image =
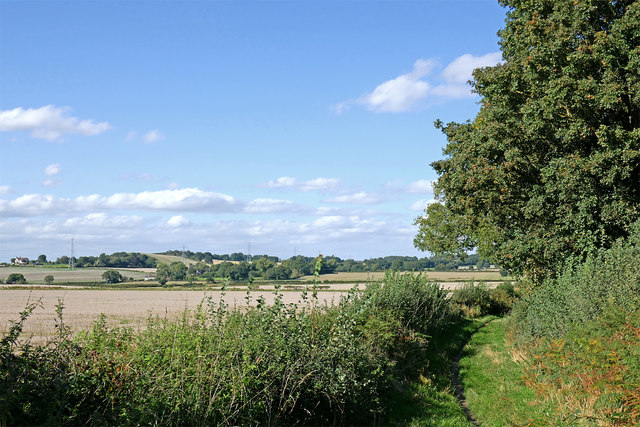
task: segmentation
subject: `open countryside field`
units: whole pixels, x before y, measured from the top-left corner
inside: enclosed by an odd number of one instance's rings
[[[459,281],[498,281],[506,279],[500,276],[499,270],[489,270],[475,271],[457,270],[455,271],[430,271],[422,272],[425,276],[434,281],[440,282]],[[380,280],[384,278],[386,272],[338,272],[340,273],[324,274],[320,276],[320,281],[328,280],[329,281],[338,281],[350,283],[359,282],[365,282],[371,280]],[[310,275],[297,279],[303,281],[310,281],[314,279],[314,276]]]
[[[55,334],[56,305],[59,299],[64,303],[64,320],[74,333],[90,328],[100,314],[105,314],[109,327],[118,326],[143,327],[148,316],[174,317],[180,315],[186,308],[193,309],[206,297],[211,297],[217,304],[222,300],[230,306],[248,306],[246,291],[228,291],[224,293],[217,291],[126,290],[40,289],[35,290],[5,289],[0,291],[0,334],[6,333],[10,326],[10,321],[18,319],[20,313],[28,303],[41,299],[42,307],[35,310],[26,323],[23,336],[30,337],[39,342]],[[342,292],[318,291],[319,302],[330,304],[339,302]],[[256,299],[262,296],[268,305],[274,302],[273,292],[251,292],[250,305],[256,305]],[[283,292],[283,303],[299,303],[300,292]]]
[[[182,257],[178,256],[160,254],[146,253],[143,255],[146,255],[157,260],[160,263],[165,263],[169,264],[176,261],[183,261]],[[187,266],[198,263],[196,261],[186,258],[185,257],[184,261]]]
[[[10,274],[15,273],[23,274],[29,284],[40,284],[44,283],[44,277],[51,274],[54,278],[54,284],[59,283],[82,283],[103,282],[102,275],[107,270],[118,270],[122,275],[135,280],[142,280],[150,272],[155,272],[154,268],[119,269],[115,268],[86,268],[70,270],[63,268],[53,268],[31,266],[27,267],[0,267],[0,279],[4,282]]]
[[[169,264],[173,262],[179,261],[183,261],[182,257],[178,256],[161,254],[145,253],[148,257],[154,258],[161,263],[165,263]],[[216,265],[225,262],[230,262],[237,265],[240,261],[226,261],[213,259],[211,264]],[[184,261],[187,266],[198,263],[192,259],[186,258],[185,257]]]

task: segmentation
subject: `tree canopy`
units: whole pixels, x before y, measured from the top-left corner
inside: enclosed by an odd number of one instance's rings
[[[431,163],[439,178],[434,186],[437,202],[428,207],[425,215],[416,219],[419,230],[414,242],[418,248],[440,254],[458,254],[476,247],[480,254],[517,273],[525,273],[535,278],[548,276],[567,259],[582,259],[628,234],[631,224],[640,217],[640,2],[617,0],[542,0],[538,1],[504,0],[500,3],[508,8],[505,28],[499,32],[503,64],[474,70],[473,90],[481,96],[480,110],[474,120],[463,123],[436,123],[449,141],[443,152],[444,159]]]

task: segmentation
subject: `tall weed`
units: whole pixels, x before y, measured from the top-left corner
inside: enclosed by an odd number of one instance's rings
[[[612,305],[626,311],[632,311],[640,307],[640,270],[637,265],[640,258],[640,225],[635,225],[632,233],[627,240],[621,240],[615,243],[613,247],[604,251],[598,256],[588,258],[584,263],[566,268],[557,279],[548,279],[539,287],[528,293],[514,309],[514,319],[516,327],[523,338],[544,337],[560,337],[567,333],[573,325],[597,319],[607,306]]]

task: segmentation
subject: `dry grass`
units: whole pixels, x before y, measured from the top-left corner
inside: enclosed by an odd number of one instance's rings
[[[106,315],[108,326],[126,325],[135,328],[144,326],[149,316],[173,317],[182,313],[186,308],[193,309],[207,296],[211,296],[218,303],[223,297],[220,291],[180,291],[158,290],[84,290],[80,289],[22,290],[0,290],[0,335],[9,329],[11,320],[16,320],[29,301],[42,300],[42,308],[34,311],[26,324],[24,336],[33,338],[37,343],[55,334],[55,308],[59,298],[64,301],[64,319],[73,332],[89,329],[97,317],[102,313]],[[227,291],[223,299],[229,306],[247,306],[246,291]],[[318,295],[320,302],[330,304],[339,300],[341,293],[319,291]],[[268,304],[273,303],[274,297],[273,292],[251,292],[253,306],[258,297],[263,296]],[[298,303],[300,296],[300,292],[283,292],[283,302],[288,303]]]
[[[467,281],[471,280],[478,281],[484,281],[489,280],[494,281],[498,281],[503,279],[500,275],[499,271],[489,270],[487,271],[429,271],[423,272],[427,277],[435,281],[441,282],[456,281]],[[384,272],[338,272],[340,273],[324,274],[320,276],[320,280],[339,281],[352,282],[374,280],[381,280],[385,274]],[[303,276],[299,280],[313,280],[315,276]]]
[[[34,266],[32,267],[0,267],[0,279],[5,281],[8,276],[13,273],[18,273],[23,274],[28,283],[44,283],[44,277],[51,274],[54,278],[54,283],[80,283],[103,282],[102,275],[106,270],[117,270],[124,276],[137,280],[143,279],[148,273],[156,270],[152,268],[122,269],[108,268],[84,268],[72,270],[59,268],[51,268]]]

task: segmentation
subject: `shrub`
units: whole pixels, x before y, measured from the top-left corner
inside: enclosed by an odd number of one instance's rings
[[[27,282],[23,274],[17,273],[10,273],[6,280],[7,285],[8,284],[26,284]]]
[[[432,334],[440,331],[450,324],[452,313],[450,306],[447,300],[447,291],[437,284],[432,282],[428,282],[426,277],[421,274],[389,272],[389,270],[380,284],[371,284],[364,293],[364,298],[371,298],[372,307],[379,310],[388,310],[401,321],[403,327],[414,330],[423,334]]]
[[[511,312],[514,304],[518,298],[518,296],[512,283],[510,282],[503,282],[495,288],[490,290],[490,303],[488,311],[488,314],[502,315]]]
[[[47,285],[51,285],[54,281],[54,276],[52,275],[48,275],[44,277],[44,281]]]
[[[462,313],[469,317],[477,317],[487,313],[491,304],[491,295],[487,285],[482,282],[476,285],[472,283],[465,283],[462,288],[456,289],[453,293],[451,299],[452,303],[460,309]]]

